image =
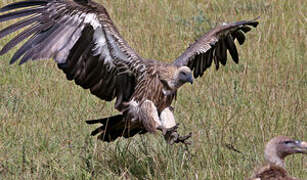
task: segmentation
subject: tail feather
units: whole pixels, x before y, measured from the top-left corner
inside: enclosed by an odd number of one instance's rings
[[[91,132],[91,136],[94,136],[101,132],[103,132],[105,128],[102,126],[96,129]]]
[[[114,123],[119,121],[122,120],[123,116],[124,115],[116,115],[114,116],[113,116],[105,118],[93,120],[87,120],[86,123],[89,124],[97,124],[99,123],[104,125],[109,121],[110,121]]]
[[[115,115],[117,116],[113,116],[105,118],[93,120],[89,120],[85,122],[90,125],[95,124],[101,124],[103,125],[99,127],[91,132],[91,135],[94,136],[98,134],[98,139],[102,140],[103,141],[109,142],[113,141],[119,137],[123,137],[128,138],[133,136],[137,134],[143,134],[147,132],[146,130],[141,127],[143,126],[132,126],[130,122],[131,121],[126,120],[125,116],[123,115]]]

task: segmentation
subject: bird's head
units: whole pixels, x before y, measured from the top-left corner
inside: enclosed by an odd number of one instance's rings
[[[271,163],[273,163],[282,167],[284,167],[284,158],[289,155],[297,153],[300,153],[307,154],[307,142],[296,140],[283,136],[278,136],[269,141],[266,146],[265,151],[265,158]]]
[[[171,65],[166,65],[159,68],[159,78],[163,85],[164,85],[163,92],[164,95],[168,95],[172,94],[177,91],[177,89],[181,87],[184,84],[188,82],[193,83],[193,79],[192,72],[190,68],[186,66],[179,67]]]
[[[192,72],[190,68],[186,66],[182,66],[181,68],[180,66],[175,74],[175,79],[178,81],[176,82],[179,86],[179,87],[188,82],[192,84],[193,84],[193,77]]]
[[[162,83],[165,85],[166,89],[166,90],[173,91],[177,90],[180,87],[184,84],[188,82],[192,84],[193,83],[193,79],[192,72],[190,68],[186,66],[179,67],[175,66],[167,66],[163,67],[160,68],[159,77]]]

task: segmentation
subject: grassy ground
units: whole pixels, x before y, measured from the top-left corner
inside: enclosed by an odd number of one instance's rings
[[[193,132],[193,143],[188,149],[182,145],[167,146],[161,135],[151,135],[137,136],[129,140],[122,139],[110,144],[101,142],[88,135],[93,128],[85,124],[84,120],[102,117],[116,113],[112,104],[101,101],[86,91],[66,80],[64,74],[56,68],[55,62],[50,61],[30,62],[22,66],[9,66],[8,62],[13,52],[0,58],[0,179],[243,179],[250,176],[254,168],[262,164],[264,143],[276,135],[284,135],[307,140],[307,86],[306,35],[307,1],[301,0],[292,1],[264,0],[252,1],[238,0],[234,1],[168,0],[147,1],[143,0],[101,1],[106,7],[122,34],[129,43],[141,56],[170,62],[182,53],[185,48],[199,36],[218,23],[246,19],[252,19],[260,15],[260,26],[247,35],[247,42],[239,49],[240,65],[230,62],[218,71],[213,68],[206,72],[203,78],[197,80],[193,86],[185,85],[179,92],[178,101],[174,103],[176,120],[181,123],[180,132],[184,133]],[[287,159],[286,163],[289,174],[307,180],[307,156],[297,155]],[[0,41],[1,46],[9,40],[7,38]],[[13,0],[0,2],[1,6]],[[233,147],[242,153],[237,152],[228,147]],[[0,29],[7,24],[1,23]]]

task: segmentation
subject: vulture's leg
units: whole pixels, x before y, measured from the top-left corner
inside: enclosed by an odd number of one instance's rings
[[[173,108],[169,107],[166,108],[161,112],[160,117],[162,125],[164,128],[168,129],[172,128],[176,126],[175,118],[173,112]]]
[[[161,126],[162,126],[157,109],[153,102],[149,100],[145,100],[141,105],[138,114],[139,118],[142,122],[143,125],[148,132],[152,132],[152,133],[156,132],[157,128]]]
[[[168,107],[161,112],[160,117],[162,125],[163,126],[158,127],[162,132],[166,141],[170,144],[179,143],[189,144],[191,143],[185,140],[189,139],[191,136],[191,132],[189,135],[185,136],[180,136],[177,131],[178,125],[179,124],[176,124],[174,115],[171,107]]]
[[[170,107],[163,110],[159,118],[158,110],[152,101],[146,100],[141,105],[138,113],[139,119],[141,119],[143,125],[148,132],[152,132],[153,133],[157,131],[155,130],[161,130],[164,136],[166,141],[170,144],[178,143],[191,144],[185,140],[191,137],[191,132],[189,135],[185,136],[180,136],[177,131],[178,125],[176,124],[174,116],[172,111]]]

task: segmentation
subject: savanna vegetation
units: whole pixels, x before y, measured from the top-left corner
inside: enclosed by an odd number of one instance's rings
[[[188,147],[181,144],[170,146],[166,144],[161,134],[148,134],[128,139],[119,139],[112,143],[104,143],[89,135],[95,127],[86,125],[85,120],[98,118],[118,113],[113,108],[113,103],[107,103],[98,99],[87,91],[66,80],[65,74],[58,70],[54,61],[30,62],[21,66],[13,65],[9,67],[9,60],[16,49],[5,55],[0,57],[0,179],[226,179],[242,179],[251,176],[253,169],[264,162],[263,152],[264,144],[275,135],[285,135],[300,139],[307,139],[307,62],[306,58],[307,0],[261,0],[253,1],[237,0],[233,1],[221,0],[204,1],[200,0],[99,0],[106,7],[122,35],[141,56],[170,62],[180,55],[187,46],[206,31],[220,23],[254,18],[261,15],[260,25],[248,34],[246,43],[239,48],[240,64],[229,61],[226,66],[216,71],[213,67],[192,85],[186,85],[179,90],[177,102],[173,104],[177,121],[181,123],[179,130],[182,134],[193,133],[192,144]],[[307,156],[297,155],[287,158],[286,165],[290,174],[302,179],[307,179]],[[1,48],[10,38],[0,39]],[[1,0],[1,6],[16,0]],[[6,27],[9,23],[1,23],[0,28]]]

